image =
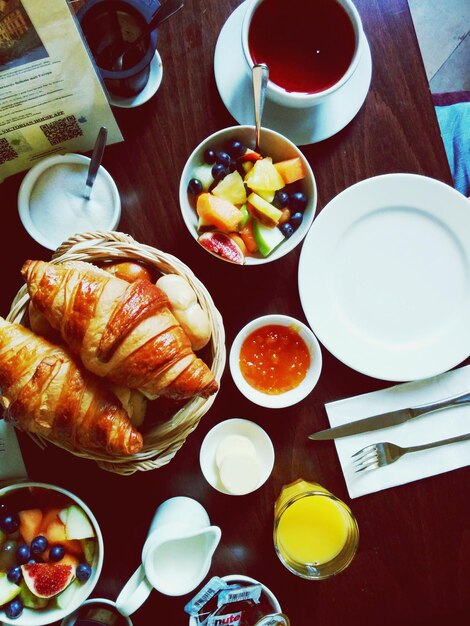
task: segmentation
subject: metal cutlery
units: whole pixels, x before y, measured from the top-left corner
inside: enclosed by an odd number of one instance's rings
[[[100,167],[107,139],[107,134],[108,132],[106,127],[101,127],[97,137],[89,165],[85,187],[84,196],[85,199],[90,200],[92,189],[95,182],[98,171]]]
[[[147,26],[135,40],[125,46],[125,48],[120,50],[120,54],[115,58],[112,64],[112,69],[115,71],[122,71],[125,65],[124,59],[130,50],[135,50],[156,28],[182,8],[184,4],[184,0],[168,0],[156,10]]]
[[[309,436],[309,439],[316,440],[328,440],[337,438],[376,430],[402,423],[425,414],[444,409],[459,406],[470,403],[470,391],[466,393],[435,402],[388,412],[352,422],[342,425],[316,432]]]
[[[255,124],[255,151],[259,153],[261,122],[266,96],[266,92],[269,76],[269,67],[265,64],[255,64],[252,69],[253,96],[254,100]]]
[[[387,442],[379,442],[365,447],[352,455],[355,472],[357,473],[374,469],[392,464],[405,454],[420,451],[466,440],[470,440],[470,433],[417,446],[403,447]]]

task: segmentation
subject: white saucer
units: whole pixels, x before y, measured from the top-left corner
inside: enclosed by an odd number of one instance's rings
[[[260,467],[260,480],[255,490],[265,483],[269,477],[273,468],[274,462],[274,449],[271,440],[265,431],[257,424],[248,420],[239,418],[233,418],[221,422],[211,429],[207,434],[201,446],[200,453],[200,464],[203,475],[212,487],[222,493],[229,495],[233,495],[221,484],[215,459],[217,447],[222,440],[231,435],[241,435],[247,437],[255,446],[256,454]]]
[[[321,141],[332,136],[344,128],[356,115],[365,101],[370,85],[372,73],[372,64],[370,48],[366,39],[364,50],[356,70],[350,80],[329,97],[327,103],[320,103],[310,108],[293,108],[280,106],[266,99],[263,115],[263,126],[273,129],[284,135],[297,145],[304,145]],[[246,0],[229,17],[222,28],[217,41],[214,58],[215,79],[219,93],[226,107],[239,124],[252,124],[254,120],[252,87],[241,45],[241,28],[244,15],[247,8]]]
[[[133,97],[126,98],[113,94],[108,90],[108,99],[111,105],[121,108],[133,108],[141,105],[148,101],[157,91],[160,86],[163,76],[163,69],[162,60],[157,50],[150,64],[150,73],[148,81],[144,89],[140,93]]]

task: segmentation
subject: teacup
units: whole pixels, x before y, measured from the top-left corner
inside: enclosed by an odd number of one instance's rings
[[[248,0],[248,6],[243,19],[241,35],[243,52],[250,76],[254,63],[266,63],[271,71],[267,88],[266,97],[279,105],[296,108],[311,107],[323,101],[347,82],[356,71],[364,44],[365,37],[360,16],[351,0],[318,0],[309,3],[304,0],[291,0],[287,9],[285,0]],[[289,38],[289,33],[295,34]]]
[[[145,42],[126,56],[126,66],[118,70],[114,65],[117,58],[125,45],[135,40],[145,29],[153,13],[161,4],[156,0],[148,0],[144,2],[137,0],[89,0],[80,10],[77,15],[86,39],[107,89],[118,96],[127,98],[137,96],[145,87],[149,79],[151,62],[155,54],[157,42],[157,30],[153,31]]]

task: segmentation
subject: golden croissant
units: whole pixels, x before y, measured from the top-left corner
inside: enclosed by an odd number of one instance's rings
[[[119,385],[139,390],[150,398],[161,396],[178,400],[187,399],[197,395],[208,397],[217,391],[218,385],[206,364],[194,354],[188,337],[172,313],[168,299],[165,293],[147,279],[128,283],[88,263],[53,264],[40,261],[26,261],[22,270],[32,302],[60,334],[73,353],[77,355],[88,370]]]
[[[88,372],[63,348],[55,345],[22,326],[9,323],[0,317],[0,374],[1,402],[5,410],[5,419],[24,431],[36,434],[83,451],[99,451],[113,455],[127,455],[139,452],[143,443],[141,434],[133,428],[121,403],[99,378]]]

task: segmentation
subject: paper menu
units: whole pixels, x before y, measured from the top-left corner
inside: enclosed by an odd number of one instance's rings
[[[92,149],[101,125],[108,127],[108,145],[123,139],[108,102],[104,88],[95,68],[76,21],[65,0],[0,0],[0,180],[31,167],[38,160],[53,153],[86,152]]]
[[[4,420],[0,420],[0,486],[7,484],[21,481],[27,478],[26,470],[21,452],[13,425],[5,422]]]

